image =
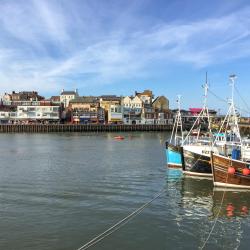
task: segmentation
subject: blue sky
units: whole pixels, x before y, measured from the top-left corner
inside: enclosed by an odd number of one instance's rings
[[[200,107],[202,102],[202,86],[207,70],[211,91],[225,99],[229,96],[228,75],[233,73],[237,74],[237,87],[245,100],[250,99],[250,5],[249,1],[233,0],[208,1],[192,0],[187,1],[140,0],[64,0],[0,0],[0,92],[16,90],[37,90],[42,94],[46,96],[58,94],[62,88],[70,90],[78,88],[81,95],[94,95],[107,94],[130,95],[136,90],[152,89],[156,95],[165,95],[170,99],[171,107],[175,107],[175,101],[177,93],[183,95],[183,107]],[[226,105],[210,95],[209,104],[211,108],[224,109]]]

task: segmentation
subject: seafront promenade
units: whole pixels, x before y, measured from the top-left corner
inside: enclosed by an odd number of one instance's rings
[[[152,125],[148,124],[138,125],[116,125],[112,124],[109,125],[99,124],[46,124],[5,124],[0,126],[0,133],[46,133],[69,132],[117,132],[140,131],[171,131],[173,125]]]

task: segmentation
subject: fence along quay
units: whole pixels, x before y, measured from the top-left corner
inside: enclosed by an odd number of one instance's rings
[[[173,125],[153,125],[149,124],[137,125],[117,125],[91,124],[0,124],[0,133],[45,133],[68,132],[118,132],[141,131],[171,131]]]

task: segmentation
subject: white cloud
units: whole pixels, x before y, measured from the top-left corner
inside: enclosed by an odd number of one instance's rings
[[[0,6],[0,31],[1,35],[0,42],[0,91],[15,89],[36,89],[49,92],[61,89],[67,82],[71,83],[75,81],[75,85],[90,84],[104,84],[145,75],[154,70],[154,63],[170,64],[186,63],[196,67],[204,67],[208,65],[227,62],[236,59],[250,56],[250,41],[249,37],[250,17],[250,12],[249,8],[218,18],[209,17],[205,19],[187,23],[180,21],[160,23],[148,28],[138,30],[134,29],[129,19],[126,24],[124,16],[119,20],[119,15],[113,10],[107,12],[112,14],[109,21],[105,23],[106,15],[94,16],[95,10],[92,5],[84,5],[78,6],[59,1],[7,1]],[[135,13],[129,7],[126,13],[132,18]],[[106,9],[102,9],[98,12],[103,13]]]

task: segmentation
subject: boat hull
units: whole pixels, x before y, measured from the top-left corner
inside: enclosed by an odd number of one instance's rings
[[[166,143],[166,155],[167,163],[166,161],[168,168],[182,169],[183,163],[183,156],[182,147],[178,146],[173,146],[175,145],[171,144]]]
[[[212,157],[212,164],[213,176],[214,186],[230,188],[245,189],[250,189],[250,175],[244,175],[242,174],[242,170],[247,167],[249,167],[249,164],[245,162],[231,159],[220,155],[213,154]],[[235,174],[232,174],[228,173],[228,168],[232,166],[235,170]]]
[[[184,147],[183,152],[184,158],[184,162],[183,167],[184,165],[183,171],[185,175],[187,175],[195,177],[201,177],[212,178],[212,172],[210,160],[210,157],[187,150]]]

